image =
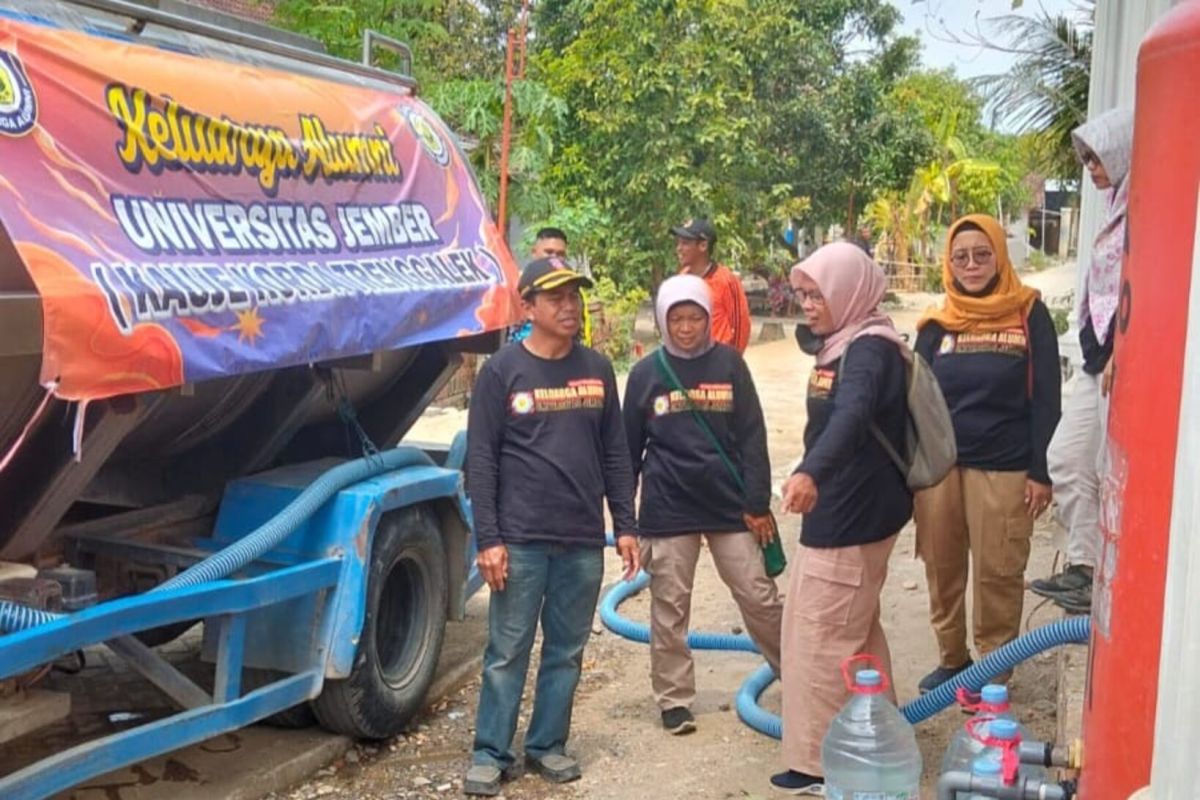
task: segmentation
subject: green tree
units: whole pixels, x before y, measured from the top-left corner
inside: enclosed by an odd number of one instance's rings
[[[504,34],[515,17],[516,5],[498,0],[344,0],[340,2],[314,2],[310,0],[283,0],[276,5],[275,21],[284,27],[317,38],[334,55],[354,61],[360,60],[363,32],[370,29],[404,42],[413,49],[415,77],[424,84],[447,80],[483,77],[496,78],[502,75],[505,61]],[[391,69],[397,67],[397,59],[392,53],[380,52],[377,64]]]
[[[850,196],[864,191],[873,171],[896,170],[872,148],[883,127],[874,127],[879,94],[912,63],[913,46],[887,39],[898,18],[894,7],[877,0],[673,0],[577,0],[547,4],[539,14],[540,49],[534,63],[540,76],[571,108],[563,146],[551,171],[560,198],[569,205],[591,197],[611,222],[607,243],[598,260],[622,282],[660,277],[670,264],[668,226],[691,215],[711,215],[721,234],[719,256],[758,260],[796,204],[809,209],[807,221],[843,220]]]
[[[984,44],[1016,55],[1016,62],[1008,73],[980,78],[979,87],[991,99],[996,121],[1021,132],[1035,134],[1033,153],[1045,177],[1076,179],[1080,172],[1070,136],[1072,130],[1086,121],[1095,9],[1094,0],[1081,0],[1078,16],[1052,15],[1043,9],[1034,17],[1006,15],[991,22],[995,42],[990,38]]]
[[[969,213],[987,213],[1002,216],[1028,202],[1027,174],[1031,171],[1028,144],[1024,138],[989,130],[983,123],[985,102],[974,85],[957,77],[951,70],[925,70],[909,74],[896,83],[886,101],[891,114],[907,114],[915,118],[931,144],[926,157],[911,173],[906,188],[879,185],[867,218],[884,239],[883,251],[889,260],[925,262],[935,258],[935,242],[952,218]]]
[[[537,81],[523,80],[513,83],[513,130],[509,161],[511,213],[515,216],[527,219],[543,219],[553,212],[557,201],[543,177],[558,153],[556,148],[567,111],[565,103]],[[424,97],[467,145],[471,161],[485,196],[494,208],[498,196],[504,93],[503,81],[498,79],[446,80],[430,86]]]
[[[459,135],[467,150],[485,195],[494,208],[498,194],[506,35],[519,6],[502,0],[357,0],[340,3],[284,0],[276,8],[277,23],[320,40],[332,54],[352,60],[360,58],[363,30],[371,29],[408,43],[414,52],[414,68],[425,98]],[[556,206],[554,197],[542,179],[542,172],[555,156],[556,143],[566,111],[565,104],[536,81],[524,80],[514,83],[513,139],[510,152],[511,208],[514,214],[532,218],[545,216]],[[394,55],[380,53],[382,66],[396,67]]]

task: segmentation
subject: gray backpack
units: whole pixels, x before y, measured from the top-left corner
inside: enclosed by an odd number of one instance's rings
[[[929,364],[917,353],[910,351],[904,355],[912,357],[906,363],[907,392],[906,457],[902,457],[875,422],[870,423],[870,431],[904,476],[908,487],[914,491],[932,487],[941,482],[957,462],[957,448],[951,417],[941,389]]]

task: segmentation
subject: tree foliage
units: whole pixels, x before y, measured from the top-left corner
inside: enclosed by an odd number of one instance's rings
[[[691,216],[708,215],[719,229],[718,258],[748,269],[763,264],[788,226],[853,225],[864,218],[879,231],[903,231],[904,251],[926,252],[938,227],[958,212],[1004,209],[1020,203],[1027,166],[1049,139],[995,135],[983,122],[985,103],[978,90],[948,72],[919,71],[917,41],[896,35],[900,14],[888,0],[541,0],[532,6],[527,77],[515,83],[510,210],[528,228],[551,223],[568,231],[574,254],[614,282],[614,291],[652,284],[675,267],[668,228]],[[500,0],[283,0],[276,6],[279,23],[322,40],[332,53],[357,61],[363,30],[370,28],[411,43],[423,96],[461,136],[488,200],[495,202],[499,177],[506,35],[521,4]]]
[[[955,217],[971,213],[988,213],[1002,218],[1029,200],[1025,178],[1030,170],[1030,150],[1019,137],[994,132],[983,124],[982,118],[985,102],[974,85],[960,79],[950,70],[912,72],[897,83],[886,100],[893,113],[906,113],[913,116],[930,141],[927,158],[912,171],[906,188],[876,184],[877,192],[867,211],[868,222],[884,237],[881,251],[888,260],[924,262],[934,258],[938,236]]]
[[[283,0],[275,6],[276,23],[320,40],[331,54],[354,61],[361,59],[363,31],[370,29],[407,43],[413,51],[415,76],[423,83],[482,77],[498,78],[502,76],[504,64],[504,33],[514,18],[515,6],[499,0],[306,0]],[[399,61],[392,53],[379,54],[377,65],[394,69]]]
[[[1074,154],[1070,136],[1072,130],[1086,121],[1095,8],[1094,0],[1084,0],[1081,16],[1052,15],[1043,9],[1034,17],[1007,15],[992,21],[995,37],[1005,44],[992,45],[1017,54],[1016,65],[1007,73],[980,79],[980,89],[991,98],[996,120],[1022,132],[1034,133],[1038,165],[1046,177],[1078,178],[1080,169]]]
[[[525,219],[541,219],[553,213],[556,203],[550,188],[543,180],[543,176],[556,157],[560,131],[567,113],[566,104],[539,82],[524,80],[513,83],[513,135],[509,154],[510,199],[512,214]],[[486,198],[494,207],[498,196],[504,96],[503,80],[478,78],[449,80],[433,84],[426,93],[426,99],[468,146],[471,161]]]
[[[571,203],[587,196],[598,203],[612,224],[607,251],[597,258],[624,281],[661,275],[670,263],[668,227],[692,215],[710,215],[720,231],[722,256],[744,261],[757,260],[795,207],[807,208],[810,219],[841,218],[849,203],[879,172],[893,178],[906,171],[903,158],[880,153],[881,133],[895,122],[878,114],[882,92],[914,62],[915,44],[890,36],[899,16],[892,6],[878,0],[676,0],[579,0],[546,4],[539,14],[548,31],[535,62],[539,75],[571,108],[560,158],[551,173],[562,197]]]

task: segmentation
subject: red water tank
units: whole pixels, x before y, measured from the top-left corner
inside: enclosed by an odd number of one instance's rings
[[[1083,721],[1084,759],[1079,796],[1085,800],[1123,800],[1150,782],[1168,544],[1173,491],[1198,491],[1192,476],[1184,486],[1174,486],[1190,281],[1197,222],[1197,197],[1200,184],[1200,134],[1196,117],[1200,106],[1200,2],[1191,1],[1174,8],[1148,33],[1139,53],[1135,128],[1127,238],[1115,354],[1116,382],[1109,421],[1108,460],[1102,500],[1103,563],[1098,566],[1094,600],[1091,662]]]

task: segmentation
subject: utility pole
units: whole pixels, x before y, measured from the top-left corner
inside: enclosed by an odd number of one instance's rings
[[[509,163],[512,135],[513,99],[513,83],[525,78],[528,7],[528,0],[524,0],[521,10],[518,15],[516,27],[508,29],[507,36],[504,106],[502,122],[498,204],[498,226],[501,237],[508,241],[508,219],[507,215],[508,189],[510,180]]]

